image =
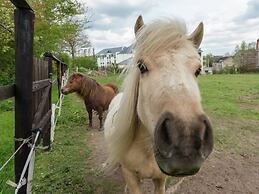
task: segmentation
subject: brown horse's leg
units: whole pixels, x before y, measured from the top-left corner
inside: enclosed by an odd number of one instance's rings
[[[122,172],[128,188],[129,189],[129,193],[132,194],[142,194],[140,187],[140,182],[138,178],[135,173],[132,172],[126,168],[122,166]]]
[[[87,105],[87,104],[85,101],[85,106],[87,110],[89,119],[89,126],[91,129],[92,125],[92,110],[91,106]]]
[[[98,112],[100,124],[100,131],[102,129],[103,125],[102,118],[103,120],[103,111],[101,110],[99,111]]]
[[[165,194],[165,182],[166,178],[164,177],[162,177],[158,179],[153,179],[154,187],[155,185],[155,190],[154,194]]]

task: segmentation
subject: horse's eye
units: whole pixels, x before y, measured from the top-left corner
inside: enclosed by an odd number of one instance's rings
[[[195,73],[195,76],[198,77],[199,76],[201,72],[201,68],[198,68]]]
[[[141,74],[142,74],[148,71],[148,70],[143,60],[140,60],[137,65],[140,70]]]

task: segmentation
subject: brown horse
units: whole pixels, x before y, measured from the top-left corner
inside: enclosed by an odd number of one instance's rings
[[[108,83],[110,84],[101,85],[94,80],[81,73],[75,73],[69,77],[67,84],[63,87],[61,88],[61,92],[66,95],[75,92],[84,100],[85,106],[89,116],[89,127],[92,127],[92,112],[93,110],[97,111],[99,117],[100,123],[100,127],[101,129],[103,125],[102,121],[103,117],[103,112],[108,109],[110,103],[113,98],[116,94],[118,90],[118,89],[115,85]]]

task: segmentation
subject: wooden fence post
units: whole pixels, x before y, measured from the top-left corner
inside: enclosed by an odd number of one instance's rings
[[[43,135],[43,144],[44,148],[46,146],[49,148],[47,149],[48,151],[51,147],[51,122],[48,122],[47,127],[46,125],[45,131]],[[52,58],[48,57],[46,57],[45,55],[44,60],[48,62],[48,77],[51,81],[52,79]],[[47,107],[49,107],[46,109],[51,110],[52,108],[52,100],[51,102],[52,96],[52,85],[51,83],[50,90],[48,97]]]
[[[61,62],[59,61],[56,62],[57,66],[57,78],[58,92],[58,98],[60,98],[60,97],[61,93],[60,95],[61,83],[61,76],[62,78],[61,71]]]
[[[17,8],[15,11],[15,29],[16,51],[16,84],[15,107],[15,137],[16,139],[20,138],[25,139],[31,136],[32,121],[33,117],[32,102],[32,85],[33,79],[32,75],[33,69],[33,45],[34,23],[34,18],[35,16],[32,10],[28,9]],[[30,150],[30,148],[25,144],[15,157],[15,177],[16,183],[18,182]],[[27,185],[25,185],[19,189],[19,194],[25,194],[26,192]],[[19,147],[22,142],[18,141],[15,141],[15,150]],[[27,171],[25,177],[27,180],[28,173]]]

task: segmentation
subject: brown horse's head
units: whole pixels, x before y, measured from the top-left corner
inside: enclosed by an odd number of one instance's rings
[[[156,160],[162,172],[169,175],[178,176],[192,175],[198,172],[203,162],[211,152],[213,147],[213,143],[212,128],[209,121],[202,108],[199,89],[196,78],[201,69],[198,52],[197,50],[201,42],[203,35],[203,26],[202,22],[191,35],[185,35],[185,26],[179,22],[175,21],[158,21],[145,27],[141,16],[139,17],[135,25],[136,39],[137,39],[134,59],[139,75],[138,87],[137,110],[138,117],[151,136]]]
[[[79,93],[81,92],[82,82],[84,78],[84,75],[81,73],[75,73],[71,75],[68,80],[67,84],[61,88],[61,92],[66,95],[70,93],[76,92]]]

